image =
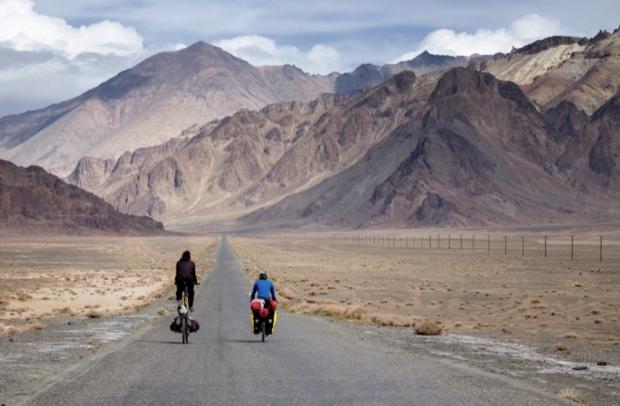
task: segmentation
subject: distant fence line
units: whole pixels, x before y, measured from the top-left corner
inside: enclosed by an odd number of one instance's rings
[[[455,236],[451,233],[442,236],[440,233],[421,236],[402,236],[368,233],[342,232],[333,232],[330,240],[347,242],[359,246],[378,246],[390,248],[427,249],[467,250],[472,251],[493,253],[502,252],[506,256],[517,253],[524,257],[533,252],[546,258],[550,256],[550,248],[567,247],[562,256],[573,261],[577,258],[575,235],[571,235],[570,240],[557,237],[552,240],[547,236],[527,237],[523,235],[518,237],[505,235],[501,239],[493,238],[489,235],[480,236],[474,233],[465,235],[461,232]],[[598,248],[598,261],[603,264],[604,256],[604,241],[603,236],[599,236],[597,240],[581,240],[589,242],[580,247]],[[304,238],[317,239],[329,238],[326,233],[304,234]]]

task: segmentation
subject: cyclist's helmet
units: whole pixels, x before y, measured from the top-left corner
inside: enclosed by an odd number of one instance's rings
[[[263,280],[268,279],[268,277],[266,273],[265,272],[261,272],[259,275],[259,279]]]

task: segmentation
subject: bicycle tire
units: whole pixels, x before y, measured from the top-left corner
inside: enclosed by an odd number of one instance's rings
[[[264,321],[261,321],[261,341],[264,342],[265,340],[265,332],[266,326]]]

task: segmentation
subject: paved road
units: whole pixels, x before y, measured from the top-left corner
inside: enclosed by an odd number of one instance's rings
[[[360,332],[340,323],[282,313],[276,334],[262,344],[251,334],[248,318],[248,292],[251,285],[225,238],[217,251],[216,263],[197,297],[195,316],[202,322],[202,330],[190,336],[190,345],[181,345],[180,336],[168,330],[169,319],[165,318],[123,347],[64,377],[33,399],[32,404],[41,405],[262,405],[538,405],[560,402],[509,380],[431,358],[401,351],[364,340]]]

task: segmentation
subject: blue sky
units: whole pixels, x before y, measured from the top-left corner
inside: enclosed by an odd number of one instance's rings
[[[178,48],[200,40],[211,42],[257,65],[291,63],[313,73],[349,70],[364,62],[383,63],[411,57],[424,49],[437,53],[461,54],[504,51],[542,37],[555,34],[591,36],[601,29],[612,30],[620,24],[620,4],[619,0],[561,1],[538,0],[504,1],[477,0],[473,1],[371,1],[367,0],[345,1],[287,1],[113,0],[0,0],[0,116],[37,108],[77,95],[156,52]]]

